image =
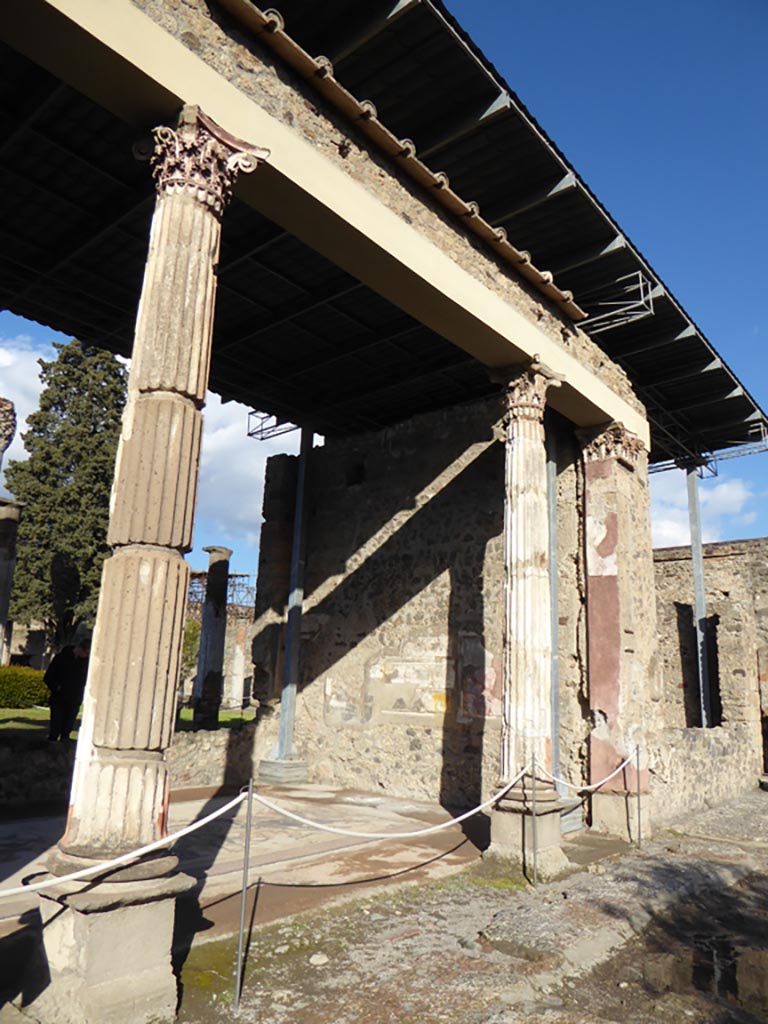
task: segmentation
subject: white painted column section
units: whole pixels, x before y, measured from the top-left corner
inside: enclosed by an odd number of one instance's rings
[[[506,451],[504,519],[505,603],[504,636],[502,744],[500,763],[500,782],[508,782],[535,755],[539,765],[551,767],[551,658],[552,640],[549,571],[549,536],[547,498],[547,465],[543,423],[547,389],[560,383],[556,376],[534,361],[525,369],[512,371],[506,377]]]

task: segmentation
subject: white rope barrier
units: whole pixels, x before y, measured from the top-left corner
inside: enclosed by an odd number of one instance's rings
[[[528,771],[528,765],[512,780],[506,784],[485,802],[457,817],[427,828],[415,831],[405,832],[372,833],[342,829],[326,825],[294,813],[253,792],[253,799],[274,811],[288,818],[322,831],[349,837],[376,840],[400,838],[409,838],[433,834],[454,825],[458,824],[490,807],[505,795]]]
[[[559,783],[577,792],[591,792],[597,790],[613,778],[629,764],[634,756],[634,753],[628,756],[618,767],[601,781],[590,785],[578,786],[570,783],[565,780],[555,776],[542,766],[539,770],[555,783]]]
[[[51,877],[39,882],[0,891],[0,900],[50,888],[69,882],[79,881],[131,862],[156,850],[164,848],[204,826],[247,799],[247,792],[241,792],[238,796],[220,808],[177,832],[120,856],[63,876]],[[254,792],[252,798],[273,811],[285,817],[318,830],[343,836],[374,841],[390,839],[403,839],[431,835],[458,824],[488,809],[496,803],[529,772],[530,766],[525,766],[514,778],[483,803],[457,817],[427,828],[408,832],[388,832],[384,833],[362,832],[334,827],[301,816]],[[539,770],[556,783],[560,783],[579,792],[593,791],[599,788],[619,773],[633,759],[631,755],[601,782],[587,786],[579,787],[557,777],[543,768]]]
[[[246,799],[247,795],[242,793],[225,805],[203,818],[196,821],[177,832],[118,857],[63,876],[51,877],[43,881],[0,891],[0,900],[12,896],[38,891],[72,881],[78,881],[130,862],[140,857],[169,845],[209,823]]]

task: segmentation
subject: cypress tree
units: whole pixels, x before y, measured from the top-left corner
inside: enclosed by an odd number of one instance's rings
[[[15,622],[43,621],[52,643],[69,643],[79,623],[91,623],[95,617],[102,565],[109,552],[106,540],[110,495],[121,416],[126,397],[126,371],[111,353],[74,340],[65,345],[55,344],[58,354],[53,361],[39,360],[43,385],[38,410],[28,418],[28,427],[22,438],[28,459],[9,462],[5,483],[16,499],[24,504],[18,536],[17,557],[10,613]]]

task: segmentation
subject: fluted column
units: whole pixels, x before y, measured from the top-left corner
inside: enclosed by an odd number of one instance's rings
[[[156,128],[152,168],[157,195],[135,335],[127,402],[117,457],[108,539],[116,551],[105,563],[75,768],[68,827],[60,847],[70,856],[103,857],[138,847],[165,835],[168,783],[165,753],[171,738],[188,579],[184,553],[190,550],[198,474],[203,405],[209,370],[221,218],[238,172],[250,172],[268,155],[229,136],[195,107],[183,110],[177,128]]]
[[[500,782],[508,782],[535,754],[539,764],[551,767],[550,731],[551,727],[551,646],[547,473],[543,421],[547,390],[560,382],[536,362],[509,377],[506,382],[506,405],[504,535],[504,638],[502,742],[500,762]]]
[[[491,846],[485,855],[518,863],[532,881],[558,875],[568,864],[560,848],[560,805],[554,785],[539,769],[551,767],[551,660],[552,638],[550,601],[547,461],[543,421],[548,389],[562,380],[535,360],[527,367],[507,372],[503,378],[506,400],[505,435],[503,705],[500,763],[500,784],[508,783],[526,766],[529,771],[496,805],[491,818]],[[536,771],[529,770],[535,759]]]

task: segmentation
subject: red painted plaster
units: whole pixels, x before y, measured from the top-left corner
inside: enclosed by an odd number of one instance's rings
[[[620,616],[618,578],[614,576],[589,576],[587,582],[588,662],[589,678],[590,707],[604,712],[611,727],[615,724],[618,716],[620,688]]]

